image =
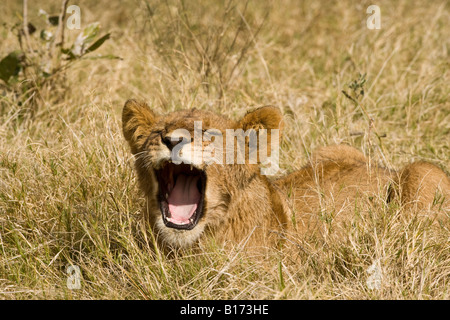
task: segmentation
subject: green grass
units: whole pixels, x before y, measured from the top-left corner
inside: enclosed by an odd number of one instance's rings
[[[117,2],[85,1],[80,5],[83,25],[97,20],[112,36],[98,52],[120,56],[123,60],[99,60],[83,62],[66,71],[64,82],[40,89],[36,111],[30,117],[27,103],[2,89],[0,104],[0,298],[9,299],[427,299],[450,299],[450,234],[448,225],[436,226],[425,220],[404,218],[398,208],[380,205],[371,209],[355,207],[355,218],[340,238],[332,233],[325,238],[300,237],[297,255],[289,256],[274,250],[266,256],[249,255],[238,246],[227,250],[211,242],[207,248],[169,257],[158,253],[140,218],[143,201],[133,170],[133,160],[121,131],[121,108],[128,98],[144,99],[160,113],[188,107],[214,110],[236,119],[244,114],[249,107],[271,104],[283,110],[286,121],[280,166],[286,173],[301,167],[315,147],[348,142],[376,160],[396,168],[417,159],[429,160],[450,171],[450,62],[450,4],[445,1],[378,1],[381,11],[381,30],[367,30],[366,23],[368,1],[282,1],[276,5],[264,1],[234,2],[228,9],[225,2],[190,1],[149,1],[150,9],[142,1]],[[21,4],[7,0],[2,14],[7,24],[0,26],[0,57],[6,56],[17,44],[15,36],[9,29],[21,13]],[[374,121],[377,131],[384,135],[380,144],[373,131],[368,141],[368,121],[363,111],[343,94],[360,74],[366,74],[365,93],[359,100]],[[81,290],[68,290],[66,267],[71,264],[79,266],[82,273]],[[368,268],[378,259],[382,272],[382,282],[379,290],[367,288]],[[29,21],[38,21],[38,8],[56,13],[60,4],[29,3]],[[67,39],[74,39],[79,33],[67,30]]]

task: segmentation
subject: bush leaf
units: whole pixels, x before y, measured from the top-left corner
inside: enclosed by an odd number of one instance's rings
[[[49,16],[48,19],[48,21],[51,25],[56,26],[59,24],[59,16]]]
[[[100,26],[99,22],[96,22],[89,25],[79,34],[74,43],[71,50],[74,55],[79,57],[85,54],[86,50],[86,45],[91,42],[92,42],[95,37],[97,36]]]
[[[21,56],[20,52],[16,51],[10,53],[0,61],[0,79],[2,79],[7,84],[11,76],[16,76],[19,74],[21,67]]]
[[[105,55],[100,55],[85,57],[82,59],[91,60],[103,59],[116,60],[122,60],[124,59],[120,57],[115,55],[109,54]]]
[[[92,52],[93,51],[99,48],[106,40],[110,38],[110,33],[107,34],[100,38],[91,45],[85,52],[86,53]]]

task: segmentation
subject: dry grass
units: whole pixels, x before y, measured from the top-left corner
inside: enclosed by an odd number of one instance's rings
[[[450,52],[450,4],[446,1],[378,1],[382,16],[381,30],[367,30],[365,10],[371,2],[286,0],[273,4],[261,1],[228,3],[198,1],[149,1],[151,10],[143,1],[114,2],[82,1],[82,24],[100,20],[104,30],[112,32],[112,37],[100,51],[119,55],[123,60],[100,60],[82,62],[66,72],[66,83],[42,89],[34,117],[27,117],[28,105],[3,91],[0,104],[0,298],[13,299],[55,298],[80,299],[199,299],[450,299],[450,233],[448,225],[433,227],[428,221],[403,218],[401,209],[380,205],[376,209],[355,208],[355,220],[341,239],[332,235],[323,239],[301,238],[296,262],[278,252],[264,257],[247,256],[237,248],[226,252],[213,243],[203,251],[168,258],[154,251],[152,239],[147,239],[139,217],[142,201],[132,168],[133,160],[122,136],[120,114],[125,100],[132,97],[147,100],[159,113],[187,107],[211,109],[236,118],[244,114],[247,107],[272,104],[281,108],[286,116],[287,126],[281,154],[281,167],[288,172],[304,165],[311,150],[322,145],[348,143],[361,149],[373,159],[396,168],[413,160],[425,159],[450,170]],[[342,93],[361,74],[366,74],[365,94],[361,101],[382,137],[383,153],[376,135],[354,135],[355,131],[368,133],[368,120],[363,111]],[[16,39],[7,27],[15,23],[22,9],[16,1],[6,1],[1,14],[7,24],[0,27],[0,56],[4,56],[14,48]],[[83,277],[81,290],[68,290],[66,266],[72,263],[80,267]],[[368,289],[369,268],[375,261],[382,271],[381,288]],[[60,5],[31,2],[29,20],[34,21],[39,7],[54,13]],[[67,37],[74,40],[78,31],[67,31]]]

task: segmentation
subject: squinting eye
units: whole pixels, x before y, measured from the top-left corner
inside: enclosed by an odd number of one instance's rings
[[[207,136],[222,136],[222,132],[218,130],[213,129],[209,129],[205,131],[204,130],[204,135]]]

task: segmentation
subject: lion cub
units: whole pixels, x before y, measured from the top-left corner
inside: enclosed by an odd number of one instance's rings
[[[317,230],[327,219],[337,223],[354,212],[356,203],[376,198],[386,202],[396,200],[408,210],[425,210],[438,202],[447,209],[450,196],[450,180],[441,169],[429,163],[419,162],[410,164],[398,172],[369,164],[365,156],[357,150],[349,146],[341,145],[321,148],[312,155],[309,164],[301,169],[286,176],[276,179],[264,173],[263,158],[278,155],[277,144],[282,127],[282,115],[278,109],[270,106],[262,107],[248,113],[237,122],[211,112],[196,109],[177,111],[164,115],[157,115],[144,103],[128,99],[123,109],[123,133],[134,155],[138,180],[147,200],[145,215],[157,240],[163,247],[180,248],[192,246],[208,234],[213,236],[220,243],[249,241],[255,245],[266,246],[272,244],[288,230],[303,234],[312,230]]]

